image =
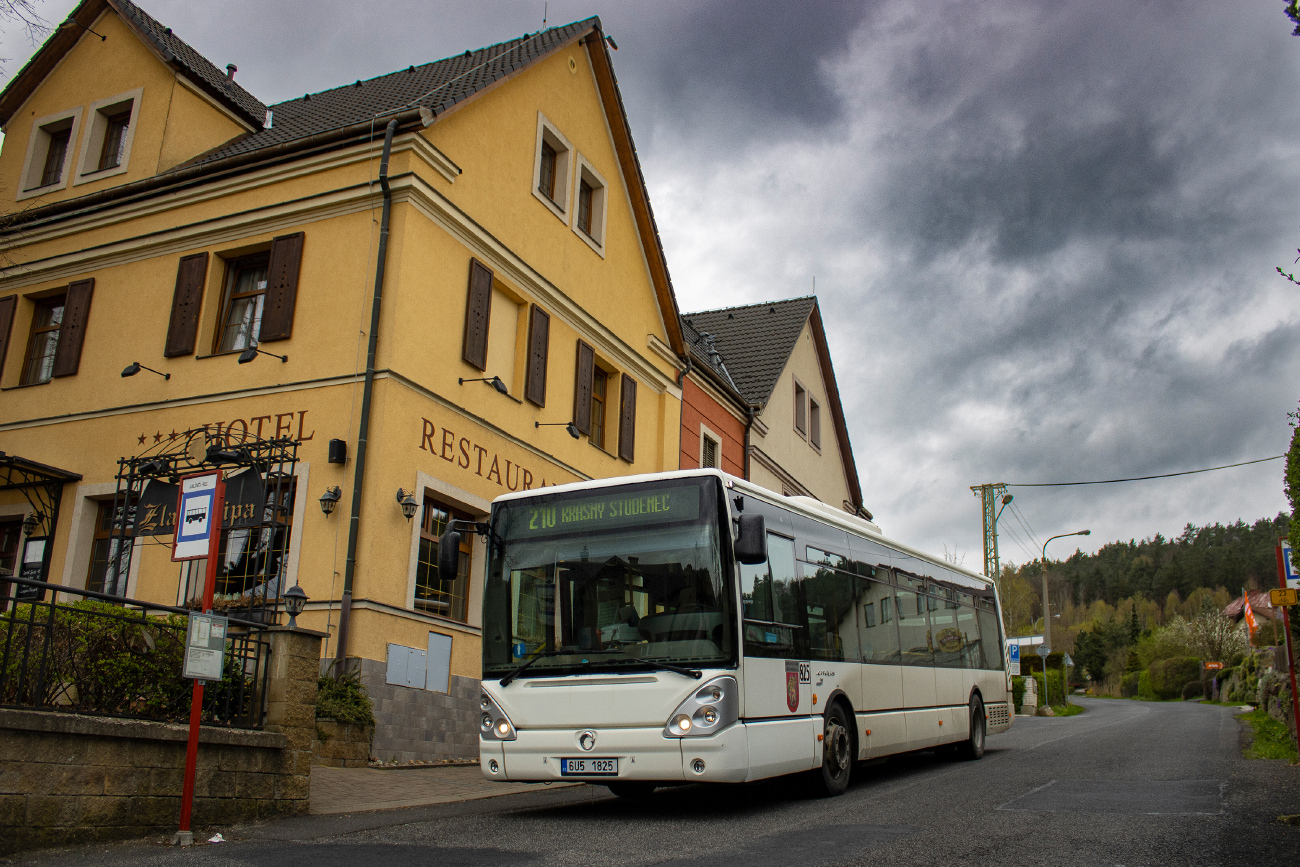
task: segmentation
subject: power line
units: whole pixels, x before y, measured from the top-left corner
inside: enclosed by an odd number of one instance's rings
[[[1006,487],[1051,487],[1105,484],[1165,478],[1195,474],[1243,466],[1281,459],[1286,455],[1279,455],[1266,458],[1220,466],[1195,470],[1138,477],[1105,480],[1049,483],[1006,483]]]

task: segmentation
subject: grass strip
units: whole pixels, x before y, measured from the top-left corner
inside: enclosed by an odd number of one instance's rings
[[[1297,753],[1289,731],[1285,724],[1271,718],[1265,710],[1257,708],[1252,712],[1234,715],[1235,717],[1250,726],[1253,731],[1254,737],[1244,750],[1245,757],[1252,759],[1279,759],[1294,763],[1297,759]]]
[[[1080,705],[1069,703],[1069,704],[1057,706],[1052,706],[1052,710],[1057,717],[1064,717],[1073,716],[1084,712],[1085,709]]]

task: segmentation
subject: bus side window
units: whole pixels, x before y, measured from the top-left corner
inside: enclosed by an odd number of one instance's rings
[[[876,581],[858,577],[855,581],[858,606],[862,613],[859,625],[860,662],[896,664],[900,661],[899,638],[894,611],[893,587]]]
[[[769,563],[755,565],[740,565],[741,593],[744,619],[753,620],[770,621],[774,619],[771,615],[771,585]]]
[[[803,581],[811,659],[831,661],[858,661],[859,655],[854,576],[822,565]]]

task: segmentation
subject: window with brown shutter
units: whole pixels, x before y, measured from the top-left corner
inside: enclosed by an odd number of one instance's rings
[[[94,278],[85,280],[73,282],[68,287],[65,306],[53,361],[53,377],[62,377],[77,374],[94,287]]]
[[[591,393],[590,442],[601,449],[605,449],[605,440],[608,400],[608,384],[609,374],[604,370],[596,367],[593,372]]]
[[[623,373],[620,401],[619,457],[629,462],[634,462],[637,382],[629,376]]]
[[[486,362],[489,324],[491,308],[493,272],[475,259],[471,259],[463,345],[463,360],[482,371],[486,371]]]
[[[221,321],[214,352],[220,353],[244,350],[259,343],[264,317],[267,286],[268,253],[261,253],[232,260],[227,264]]]
[[[578,340],[574,395],[573,423],[582,435],[590,435],[592,418],[592,389],[594,366],[594,350],[582,340]]]
[[[549,315],[538,306],[533,305],[531,310],[528,339],[528,352],[525,397],[529,401],[540,407],[545,407],[549,332]]]
[[[171,357],[194,353],[203,291],[208,263],[208,252],[182,257],[178,269],[164,356]]]
[[[18,296],[12,295],[0,300],[0,375],[3,371],[4,362],[7,355],[8,347]]]
[[[304,240],[304,232],[273,238],[267,271],[264,309],[262,315],[260,331],[255,337],[255,342],[266,342],[287,339],[291,336]]]

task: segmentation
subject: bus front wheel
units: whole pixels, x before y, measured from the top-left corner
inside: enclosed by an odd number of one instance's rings
[[[836,796],[843,793],[848,787],[854,758],[852,751],[852,737],[849,726],[854,723],[842,703],[836,702],[827,710],[824,721],[823,748],[823,759],[821,771],[821,788],[827,796]]]
[[[981,758],[985,751],[986,721],[982,700],[977,696],[972,698],[970,705],[970,731],[967,739],[959,744],[958,749],[960,755],[964,758],[970,760],[976,760]]]

